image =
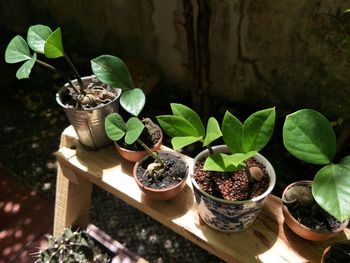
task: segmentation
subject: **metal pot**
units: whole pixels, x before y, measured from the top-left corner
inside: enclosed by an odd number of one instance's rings
[[[80,143],[86,147],[92,149],[96,149],[107,145],[112,143],[105,133],[104,122],[106,116],[113,112],[118,112],[119,104],[118,100],[121,94],[121,89],[117,89],[117,95],[115,99],[109,103],[100,107],[97,107],[90,110],[80,110],[66,107],[61,100],[61,94],[68,88],[68,84],[65,84],[59,91],[56,95],[56,100],[59,105],[64,109],[65,113],[69,120],[71,124],[74,128],[78,136]],[[95,76],[82,77],[83,82],[87,81],[91,79],[95,78]],[[73,84],[77,83],[77,80],[72,80]]]

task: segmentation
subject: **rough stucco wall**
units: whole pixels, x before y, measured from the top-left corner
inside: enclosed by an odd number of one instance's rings
[[[212,0],[212,11],[210,36],[211,84],[213,94],[228,98],[235,102],[254,104],[260,107],[273,105],[290,108],[313,107],[331,115],[344,116],[350,113],[350,83],[347,73],[350,67],[346,62],[346,54],[338,48],[342,38],[341,23],[330,18],[350,6],[345,0],[300,1],[288,0],[283,1],[273,0],[246,0],[234,1],[226,0],[216,1]],[[182,1],[164,0],[146,0],[142,1],[132,0],[69,0],[53,1],[47,0],[29,1],[14,0],[0,2],[0,24],[9,30],[24,33],[30,24],[45,23],[54,26],[62,26],[65,47],[91,57],[105,53],[115,54],[124,58],[137,58],[149,63],[159,70],[167,81],[186,84],[187,60],[185,30],[178,21],[183,21],[182,12]]]

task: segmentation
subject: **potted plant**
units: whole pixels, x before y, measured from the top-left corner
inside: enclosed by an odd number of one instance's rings
[[[324,251],[323,255],[322,256],[321,263],[331,263],[346,262],[350,262],[350,241],[348,240],[342,240],[344,241],[339,241],[331,243]]]
[[[148,154],[143,157],[143,158],[134,164],[133,174],[135,181],[143,193],[150,198],[156,200],[167,200],[172,198],[179,194],[186,184],[186,180],[188,172],[188,168],[186,163],[178,153],[151,149],[140,137],[145,129],[145,124],[136,117],[132,117],[125,123],[122,117],[117,113],[113,113],[108,115],[105,122],[107,135],[113,140],[118,141],[123,138],[126,144],[131,145],[136,142],[144,148]]]
[[[205,223],[215,229],[225,232],[237,232],[245,229],[252,224],[262,207],[266,198],[273,188],[276,180],[274,169],[264,156],[257,154],[267,143],[272,135],[275,119],[275,108],[259,111],[251,115],[243,124],[229,112],[226,112],[220,129],[218,122],[214,117],[209,118],[206,129],[197,113],[182,104],[171,104],[173,115],[167,115],[157,116],[157,119],[165,133],[172,137],[171,143],[174,149],[179,149],[195,142],[201,142],[206,149],[196,156],[190,169],[190,174],[199,214]],[[211,147],[211,143],[222,136],[225,144]]]
[[[320,113],[314,110],[308,109],[303,109],[287,115],[283,128],[283,142],[288,152],[297,158],[305,162],[317,165],[326,165],[318,171],[313,181],[303,181],[292,184],[286,188],[282,196],[282,210],[287,224],[292,230],[305,239],[316,240],[324,240],[334,236],[346,227],[350,214],[349,202],[350,198],[350,156],[346,156],[337,163],[333,163],[336,152],[336,135],[329,121]]]
[[[80,141],[83,145],[89,148],[97,148],[110,143],[104,131],[104,119],[109,113],[118,111],[118,99],[120,96],[120,104],[126,111],[134,115],[138,115],[145,103],[145,96],[141,89],[136,88],[132,88],[132,80],[127,68],[122,60],[117,57],[109,55],[103,55],[91,60],[91,64],[92,70],[95,76],[81,77],[64,50],[62,42],[62,37],[60,27],[53,31],[47,26],[43,25],[35,25],[28,28],[27,41],[18,35],[11,40],[6,49],[5,56],[6,63],[15,63],[24,62],[15,75],[19,79],[28,78],[34,65],[39,64],[58,74],[68,82],[60,89],[56,95],[56,99],[59,105],[62,106],[68,118],[76,131]],[[53,66],[39,59],[37,54],[44,54],[46,58],[52,59],[57,58],[64,58],[68,65],[74,80]]]

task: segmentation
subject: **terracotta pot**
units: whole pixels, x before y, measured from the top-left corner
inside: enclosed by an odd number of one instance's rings
[[[331,251],[331,248],[335,245],[347,245],[345,246],[350,247],[350,240],[341,240],[343,241],[338,241],[333,243],[327,247],[326,248],[323,253],[321,260],[321,263],[327,263],[330,261],[328,260],[327,262],[326,258],[327,254]],[[348,255],[348,258],[341,262],[349,262],[350,260],[350,255]]]
[[[148,154],[147,150],[135,151],[127,149],[122,147],[116,142],[115,141],[115,146],[119,154],[125,159],[132,162],[136,162],[140,160],[140,159]],[[160,138],[156,144],[151,148],[154,151],[158,151],[160,148],[162,144],[163,138],[163,133],[161,129],[158,125],[155,124],[158,128],[160,132]]]
[[[148,156],[148,155],[143,157],[140,161],[136,162],[133,171],[133,176],[138,186],[145,195],[151,199],[156,200],[168,200],[173,198],[179,194],[185,186],[186,185],[186,181],[188,174],[188,168],[186,162],[182,159],[184,163],[186,166],[186,174],[182,180],[177,184],[173,186],[166,188],[160,189],[156,189],[145,186],[138,179],[136,173],[138,167]],[[166,153],[170,154],[175,155],[181,158],[181,156],[175,152],[165,151],[160,150],[158,153]]]
[[[349,221],[345,220],[340,226],[339,228],[333,231],[328,232],[312,229],[302,224],[296,219],[292,215],[289,211],[288,207],[282,202],[282,212],[284,217],[284,221],[288,226],[291,230],[301,237],[308,240],[317,241],[321,241],[326,240],[333,237],[343,230],[347,225]],[[312,188],[312,181],[304,180],[305,181],[300,181],[293,183],[286,187],[282,195],[282,199],[284,199],[285,193],[291,188],[298,185],[306,186]]]
[[[261,195],[248,200],[240,201],[231,201],[218,198],[207,193],[200,188],[194,178],[194,167],[196,162],[204,158],[209,152],[208,150],[204,150],[196,156],[190,169],[190,174],[197,205],[198,213],[205,223],[212,228],[227,233],[232,233],[242,231],[250,226],[258,215],[262,208],[267,197],[273,189],[276,181],[276,177],[274,169],[267,159],[260,154],[256,154],[254,158],[265,166],[269,176],[270,176],[270,183],[268,189]],[[227,153],[229,151],[226,145],[212,146],[214,152]]]

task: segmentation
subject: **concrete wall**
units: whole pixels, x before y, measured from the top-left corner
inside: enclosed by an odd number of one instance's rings
[[[330,116],[347,117],[350,112],[350,81],[348,77],[349,67],[346,53],[339,47],[344,35],[344,27],[350,28],[350,19],[338,19],[343,10],[350,7],[345,0],[300,1],[290,0],[243,0],[239,1],[229,0],[212,1],[212,12],[210,36],[211,86],[216,95],[228,98],[232,101],[260,106],[274,105],[291,109],[306,107],[313,107],[321,110]],[[65,47],[92,57],[104,53],[112,53],[124,58],[138,58],[155,67],[168,82],[185,83],[187,57],[185,32],[183,26],[182,1],[168,0],[50,0],[13,0],[0,2],[0,24],[9,31],[23,33],[30,24],[45,23],[54,26],[62,26]]]

